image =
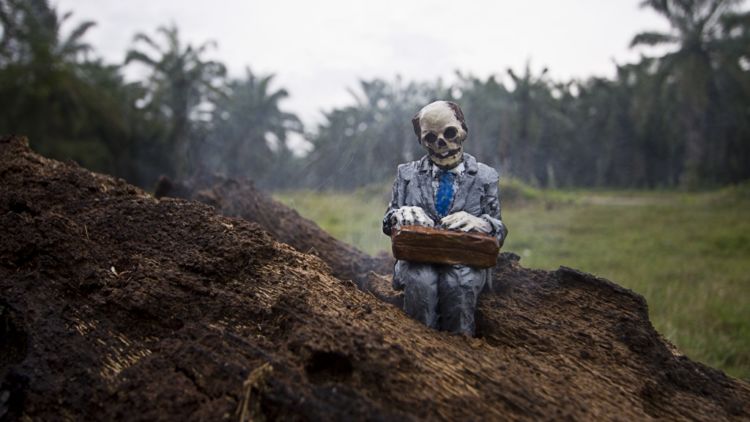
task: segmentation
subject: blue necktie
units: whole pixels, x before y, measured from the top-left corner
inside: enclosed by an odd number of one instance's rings
[[[439,178],[439,184],[436,196],[436,210],[441,218],[448,214],[453,198],[454,193],[453,188],[454,173],[447,171],[441,171]]]

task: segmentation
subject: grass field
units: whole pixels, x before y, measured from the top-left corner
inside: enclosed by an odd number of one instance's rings
[[[691,358],[721,369],[734,376],[750,380],[750,211],[750,185],[702,193],[634,191],[539,191],[516,184],[504,185],[503,219],[511,231],[504,249],[521,255],[523,265],[531,268],[554,269],[561,265],[577,268],[610,279],[643,295],[648,301],[651,318],[657,329]],[[298,192],[285,193],[276,196],[337,237],[370,253],[389,249],[391,243],[380,231],[380,223],[387,201],[387,194],[382,187],[372,187],[349,194]]]

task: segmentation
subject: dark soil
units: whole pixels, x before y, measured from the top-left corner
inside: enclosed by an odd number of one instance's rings
[[[717,420],[750,419],[750,385],[682,356],[651,327],[643,298],[610,282],[565,267],[553,272],[525,270],[511,253],[499,257],[492,290],[484,293],[480,306],[477,340],[433,331],[412,320],[395,307],[335,276],[352,267],[381,298],[397,303],[399,298],[387,288],[388,275],[368,271],[388,262],[363,256],[365,265],[345,254],[364,255],[321,234],[315,226],[276,204],[266,209],[258,200],[218,195],[222,212],[232,208],[249,220],[219,216],[211,206],[179,199],[158,199],[122,181],[38,156],[19,138],[2,138],[0,146],[0,419],[49,420],[516,420],[641,420],[655,418]],[[314,243],[330,243],[330,255],[312,256],[285,245],[261,228],[269,225],[296,230],[304,228]],[[340,256],[351,266],[323,259]],[[276,231],[278,239],[297,235]],[[267,222],[251,223],[253,213]]]
[[[159,198],[167,196],[199,201],[215,207],[217,211],[226,216],[239,217],[258,224],[275,239],[292,246],[299,251],[317,256],[328,264],[334,277],[344,280],[353,280],[359,287],[367,283],[369,272],[384,273],[390,272],[395,261],[389,256],[372,257],[354,247],[335,238],[323,230],[313,222],[300,216],[297,211],[282,204],[263,192],[257,190],[251,181],[240,181],[207,174],[201,174],[187,180],[173,181],[165,177],[160,178],[155,189],[155,196]]]

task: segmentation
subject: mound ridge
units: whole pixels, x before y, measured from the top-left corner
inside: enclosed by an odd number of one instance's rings
[[[322,252],[318,258],[280,242],[254,221],[219,215],[212,206],[180,199],[157,199],[123,181],[90,172],[73,164],[49,160],[32,152],[23,138],[0,138],[0,351],[0,418],[46,420],[380,420],[679,419],[734,419],[750,417],[750,385],[679,355],[651,326],[643,298],[606,280],[566,268],[551,272],[524,269],[510,253],[499,257],[492,290],[484,293],[480,305],[477,340],[435,331],[414,322],[398,309],[352,283],[366,270],[370,285],[385,280],[375,273],[385,260],[372,259],[344,278]]]
[[[265,193],[258,190],[251,181],[243,181],[202,173],[191,178],[180,181],[173,181],[165,177],[160,178],[155,189],[155,197],[171,197],[195,200],[213,206],[224,216],[239,217],[257,223],[275,239],[292,246],[300,251],[318,256],[328,263],[334,276],[341,279],[354,281],[358,286],[365,286],[370,278],[370,272],[385,273],[390,271],[394,262],[391,256],[372,257],[354,247],[335,238],[323,230],[313,222],[300,216],[297,211],[275,200]]]

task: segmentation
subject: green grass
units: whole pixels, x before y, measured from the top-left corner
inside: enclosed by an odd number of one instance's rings
[[[651,319],[658,330],[690,357],[744,379],[750,379],[750,217],[750,185],[700,193],[635,191],[613,192],[587,191],[540,191],[512,182],[500,188],[507,200],[503,207],[503,218],[511,232],[503,250],[517,252],[525,267],[554,269],[561,265],[577,268],[610,279],[643,295],[648,301]],[[297,209],[303,215],[314,220],[333,235],[372,254],[390,248],[390,241],[380,231],[380,222],[388,199],[385,187],[371,187],[350,194],[295,192],[278,195],[279,199]]]

